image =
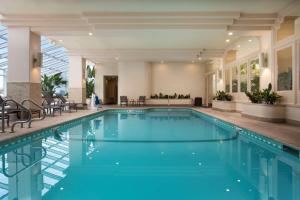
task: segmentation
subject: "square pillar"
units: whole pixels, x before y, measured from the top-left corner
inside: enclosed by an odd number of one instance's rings
[[[76,56],[72,55],[70,56],[69,57],[69,99],[78,103],[86,103],[86,79],[85,75],[86,67],[86,59],[80,56]]]
[[[41,69],[38,62],[40,58],[41,48],[41,40],[40,35],[31,32],[29,27],[8,27],[8,67],[7,90],[7,97],[15,100],[19,102],[25,99],[31,99],[41,104],[42,100],[41,95]]]

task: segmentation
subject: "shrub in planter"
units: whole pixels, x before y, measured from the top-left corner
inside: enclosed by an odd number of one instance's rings
[[[269,83],[268,88],[261,90],[263,91],[257,90],[253,92],[248,92],[250,91],[245,92],[245,93],[249,99],[252,103],[257,103],[274,104],[280,100],[281,96],[276,93],[277,92],[272,91],[272,85],[273,84]]]
[[[232,96],[224,91],[217,91],[216,96],[212,99],[216,100],[223,101],[230,101],[232,100]]]

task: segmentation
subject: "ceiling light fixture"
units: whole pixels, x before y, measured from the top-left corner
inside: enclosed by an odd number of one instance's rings
[[[62,38],[61,40],[60,38],[59,42],[63,42]]]
[[[231,36],[233,35],[233,32],[228,32],[228,35]]]
[[[115,60],[119,60],[119,57],[115,57]]]
[[[228,43],[230,42],[230,39],[228,39],[224,40]]]
[[[93,36],[93,33],[91,32],[88,33],[89,36]]]
[[[252,42],[252,39],[249,39],[248,42]]]
[[[240,48],[241,46],[242,45],[237,45],[237,48]]]

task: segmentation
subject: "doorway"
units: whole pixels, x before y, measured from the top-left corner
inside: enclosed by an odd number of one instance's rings
[[[106,104],[117,104],[118,102],[118,76],[104,76],[103,82],[104,80],[103,87],[104,85],[103,96],[103,103]]]

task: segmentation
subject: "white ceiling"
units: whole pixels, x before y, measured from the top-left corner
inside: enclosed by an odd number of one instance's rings
[[[276,24],[280,18],[280,13],[295,12],[300,15],[300,9],[299,0],[173,0],[55,0],[0,0],[0,12],[2,16],[1,23],[10,26],[30,26],[34,32],[45,35],[54,40],[58,41],[62,40],[61,44],[65,46],[70,52],[80,54],[95,62],[105,62],[118,57],[122,59],[138,59],[150,61],[155,61],[163,59],[171,61],[176,60],[186,61],[195,59],[197,54],[204,48],[214,52],[206,54],[208,58],[218,57],[222,55],[223,50],[242,38],[250,36],[257,36],[262,32],[270,30],[272,26]],[[233,30],[234,36],[228,36],[227,32]],[[93,32],[93,36],[88,36],[89,32]],[[230,38],[230,42],[224,42]]]

